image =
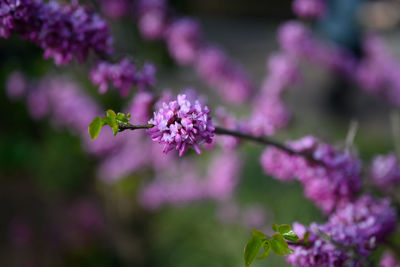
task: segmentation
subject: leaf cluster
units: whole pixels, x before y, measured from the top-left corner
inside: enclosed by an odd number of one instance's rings
[[[263,259],[267,258],[272,250],[276,254],[282,256],[287,255],[293,252],[289,247],[287,241],[298,242],[299,240],[298,236],[292,230],[290,225],[284,224],[282,225],[274,224],[272,228],[275,233],[271,236],[267,235],[260,231],[253,229],[252,232],[252,237],[248,241],[245,247],[244,256],[245,266],[248,267],[252,264],[255,259]]]
[[[88,131],[91,138],[93,140],[97,138],[103,126],[107,125],[111,127],[114,135],[115,137],[119,131],[120,124],[121,125],[125,125],[129,124],[130,119],[130,115],[129,113],[125,114],[120,112],[116,114],[113,110],[109,110],[106,112],[106,116],[101,117],[99,116],[95,117],[90,124],[88,128]]]

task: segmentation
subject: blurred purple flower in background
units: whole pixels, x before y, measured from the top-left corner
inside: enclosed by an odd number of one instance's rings
[[[9,75],[6,86],[6,89],[8,97],[12,100],[19,100],[26,94],[27,86],[26,81],[24,75],[20,72],[16,71]]]
[[[132,1],[130,0],[100,0],[101,10],[106,16],[111,18],[118,19],[125,16],[129,14],[131,7]]]
[[[165,37],[165,32],[168,27],[167,8],[165,0],[137,0],[136,4],[138,20],[138,27],[141,34],[147,39],[153,40],[157,39],[161,39]]]
[[[319,18],[324,14],[325,8],[325,0],[294,0],[292,3],[293,12],[298,16],[300,17],[311,18]]]
[[[335,151],[333,147],[319,141],[315,137],[307,136],[297,141],[292,141],[287,143],[292,149],[298,152],[309,153],[314,159],[322,161],[324,165],[320,165],[309,161],[303,157],[298,155],[290,155],[275,148],[267,148],[262,155],[261,162],[266,173],[284,181],[292,180],[294,176],[301,182],[304,188],[306,197],[314,201],[317,206],[321,208],[324,213],[328,214],[332,212],[337,208],[347,203],[353,199],[361,187],[360,170],[360,162],[347,152]]]
[[[385,252],[383,255],[379,264],[379,267],[400,267],[400,263],[399,262],[396,258],[393,253],[389,252]]]
[[[395,154],[392,153],[387,155],[379,155],[373,158],[373,160],[371,164],[370,173],[373,183],[378,187],[386,191],[390,191],[393,190],[393,186],[400,185],[400,168],[399,163]]]
[[[187,18],[183,18],[175,21],[170,25],[167,31],[167,36],[166,40],[171,56],[175,59],[178,64],[183,65],[192,64],[196,60],[199,49],[202,45],[203,40],[202,35],[201,28],[198,22],[192,19]]]
[[[132,62],[129,59],[125,58],[117,63],[113,64],[105,61],[98,63],[96,67],[92,69],[90,75],[91,79],[94,84],[99,86],[99,93],[104,94],[107,90],[110,83],[114,88],[119,89],[121,96],[126,97],[129,93],[131,88],[137,85],[139,90],[142,91],[155,84],[155,73],[156,71],[154,65],[149,63],[145,63],[141,71],[138,71]]]
[[[20,1],[7,0],[1,2],[0,9],[0,37],[7,38],[14,33],[20,34],[25,39],[33,42],[41,47],[44,51],[44,58],[53,58],[55,63],[58,65],[68,64],[74,56],[80,61],[84,61],[90,51],[101,54],[109,54],[112,50],[112,39],[109,32],[107,23],[96,14],[78,5],[62,5],[55,2],[43,3],[39,1],[24,0]]]

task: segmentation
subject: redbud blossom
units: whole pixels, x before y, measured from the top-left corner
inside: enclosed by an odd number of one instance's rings
[[[197,100],[192,103],[187,99],[186,95],[178,95],[176,100],[167,103],[163,103],[162,107],[158,111],[154,112],[154,117],[147,123],[155,125],[146,132],[152,137],[153,141],[164,144],[164,148],[163,152],[167,153],[174,148],[179,151],[179,156],[181,156],[191,147],[199,154],[201,153],[199,145],[205,142],[209,144],[212,140],[214,129],[211,118],[209,115],[210,111],[207,106],[202,106],[198,100]]]

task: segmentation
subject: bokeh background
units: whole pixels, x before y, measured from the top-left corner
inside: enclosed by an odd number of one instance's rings
[[[250,224],[245,220],[223,220],[218,216],[220,208],[214,202],[205,200],[183,205],[167,206],[153,212],[142,208],[136,197],[144,181],[142,173],[134,173],[112,184],[105,183],[96,176],[96,159],[86,154],[78,137],[65,129],[55,128],[49,120],[32,120],[24,102],[10,100],[5,91],[6,80],[13,71],[20,70],[31,78],[40,78],[46,73],[70,75],[105,108],[120,109],[125,103],[114,90],[101,96],[87,78],[87,65],[74,63],[66,67],[55,67],[52,61],[42,59],[42,50],[14,36],[8,40],[0,40],[0,241],[0,266],[153,266],[190,267],[203,266],[243,266],[243,247],[250,234]],[[367,160],[373,155],[393,150],[390,115],[393,108],[381,99],[369,96],[355,86],[313,65],[304,63],[301,70],[305,73],[305,83],[286,95],[284,99],[294,113],[290,126],[276,135],[276,139],[283,140],[311,134],[338,145],[343,145],[351,121],[357,120],[359,127],[355,141],[360,157]],[[266,72],[266,59],[271,52],[277,49],[276,30],[280,22],[293,17],[290,0],[269,1],[255,0],[246,1],[232,0],[170,0],[171,4],[179,14],[194,16],[200,20],[207,39],[220,45],[236,61],[242,64],[259,85]],[[273,223],[281,223],[323,221],[325,217],[304,197],[299,183],[283,184],[263,174],[259,162],[262,147],[247,144],[242,148],[244,169],[234,197],[238,206],[248,211],[246,218],[256,217],[261,229],[269,229]],[[200,91],[207,87],[195,74],[191,68],[181,68],[174,64],[162,43],[143,41],[130,20],[110,21],[120,56],[129,53],[138,61],[151,60],[159,67],[157,87],[177,90],[192,86]],[[334,0],[338,15],[317,23],[318,32],[325,38],[357,51],[358,31],[364,20],[357,7],[357,14],[348,11],[367,2],[360,0]],[[400,33],[396,28],[396,22],[384,23],[379,13],[370,24],[379,28],[394,56],[400,57],[399,41]],[[283,259],[273,256],[268,260],[255,263],[254,266],[286,266]],[[227,107],[237,113],[243,111]],[[218,103],[218,99],[212,98],[211,102]],[[206,152],[201,157],[208,157]]]

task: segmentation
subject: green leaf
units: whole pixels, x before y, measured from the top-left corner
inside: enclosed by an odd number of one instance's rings
[[[129,118],[124,114],[122,113],[118,113],[116,117],[117,122],[120,123],[127,123],[129,122]]]
[[[287,240],[295,242],[299,241],[299,239],[297,235],[293,232],[290,225],[284,224],[285,225],[280,225],[278,228],[279,233],[281,233],[283,237]]]
[[[278,232],[278,228],[279,228],[278,224],[273,224],[272,227],[273,231]]]
[[[112,128],[113,135],[116,136],[119,131],[119,126],[118,125],[114,125]]]
[[[98,116],[93,119],[88,128],[88,131],[91,138],[93,140],[97,138],[104,124],[103,120]]]
[[[265,238],[266,237],[264,233],[258,230],[254,229],[252,229],[252,235],[255,237]]]
[[[108,109],[110,110],[107,110],[107,117],[114,118],[118,117],[117,116],[116,113],[112,110]]]
[[[116,113],[112,110],[108,110],[106,114],[106,117],[103,118],[104,122],[109,125],[112,129],[114,136],[116,136],[119,130],[119,125],[117,121],[117,117]]]
[[[288,232],[281,235],[285,238],[285,239],[290,241],[295,242],[299,241],[299,238],[292,230]]]
[[[270,253],[271,249],[271,247],[268,241],[266,243],[265,241],[264,247],[264,251],[260,254],[261,255],[256,258],[258,259],[264,259],[268,257]]]
[[[260,252],[262,248],[266,241],[266,240],[260,237],[256,236],[252,236],[247,243],[245,247],[244,254],[245,267],[249,267],[256,258],[257,256]]]
[[[277,232],[281,233],[281,234],[291,231],[291,226],[287,224],[281,224],[283,225],[279,225],[278,230]]]
[[[283,256],[283,255],[287,255],[293,252],[288,246],[287,242],[285,240],[281,234],[278,233],[273,235],[271,240],[270,241],[271,247],[275,254]]]

